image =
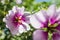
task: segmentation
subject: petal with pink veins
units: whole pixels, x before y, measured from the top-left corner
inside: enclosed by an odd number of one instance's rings
[[[40,22],[38,20],[35,15],[31,15],[30,20],[31,25],[36,29],[39,29],[43,27],[43,24]]]
[[[46,22],[46,17],[46,16],[48,16],[43,14],[47,12],[40,11],[36,13],[35,12],[35,16],[42,22]]]
[[[21,14],[22,16],[24,14],[24,10],[25,8],[23,6],[20,8],[16,6],[13,6],[12,10],[15,14],[17,12]]]
[[[48,40],[48,33],[41,30],[36,30],[33,34],[33,40]]]
[[[47,15],[50,17],[57,15],[56,14],[56,6],[54,4],[50,6],[49,7],[47,11]]]
[[[19,30],[19,34],[20,33],[26,32],[30,30],[30,27],[27,23],[23,22],[21,26],[20,24]]]

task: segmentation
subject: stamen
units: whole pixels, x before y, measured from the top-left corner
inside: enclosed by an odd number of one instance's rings
[[[18,22],[20,25],[22,23],[21,16],[19,17],[15,17],[15,21],[13,22]]]
[[[57,27],[58,25],[58,23],[56,23],[52,24],[48,23],[48,27]]]

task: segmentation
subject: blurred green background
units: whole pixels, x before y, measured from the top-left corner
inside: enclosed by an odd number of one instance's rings
[[[31,30],[26,33],[24,33],[18,36],[12,36],[9,30],[10,29],[7,29],[4,22],[3,23],[3,18],[4,18],[7,13],[8,15],[8,11],[12,9],[13,6],[20,6],[18,7],[24,6],[25,7],[25,11],[28,11],[32,13],[30,14],[32,14],[42,9],[47,9],[48,6],[55,3],[58,5],[56,6],[60,6],[60,0],[41,0],[43,1],[39,0],[22,0],[22,3],[21,4],[17,4],[16,1],[17,0],[0,0],[0,40],[32,40],[32,34],[35,29],[31,27]],[[3,1],[3,2],[2,3],[2,1]],[[30,26],[31,26],[31,25],[30,24]]]

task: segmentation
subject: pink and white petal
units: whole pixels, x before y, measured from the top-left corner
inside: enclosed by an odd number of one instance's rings
[[[30,20],[31,25],[36,29],[39,29],[44,26],[43,25],[42,23],[38,21],[38,18],[37,20],[35,15],[31,15]]]
[[[8,24],[7,20],[5,19],[7,18],[3,18],[3,22],[4,22]],[[8,28],[7,24],[6,27]]]
[[[57,32],[53,34],[53,36],[52,40],[60,40],[60,33]]]
[[[7,24],[6,26],[10,31],[12,35],[15,35],[19,34],[18,27],[15,27],[11,24]]]
[[[59,14],[56,19],[60,25],[60,14]]]
[[[11,24],[11,20],[6,18],[3,18],[3,22],[5,22],[7,24],[7,26],[12,26],[10,25]],[[10,24],[9,23],[10,23]]]
[[[10,13],[5,16],[9,19],[12,19],[14,17],[15,13],[11,10],[7,12]]]
[[[51,24],[55,23],[57,15],[56,8],[56,4],[55,6],[54,4],[50,6],[47,11],[47,15],[49,16],[49,21]]]
[[[3,18],[3,22],[5,22],[7,24],[11,23],[9,22],[11,21],[7,22],[9,21],[5,18]]]
[[[21,33],[26,32],[30,30],[30,27],[27,23],[23,22],[21,23],[23,24],[19,26],[19,33]]]
[[[12,21],[12,16],[13,18],[12,14],[11,16],[7,14],[5,18],[3,18],[3,22],[4,20],[6,24],[13,22]]]
[[[49,19],[49,21],[51,24],[58,23],[60,22],[60,15],[58,14],[56,14],[56,16]]]
[[[35,13],[35,15],[40,21],[45,22],[46,22],[46,17],[45,17],[43,12],[42,11],[38,11],[40,12]],[[46,14],[46,16],[47,16],[47,15]]]
[[[27,13],[26,15],[24,15],[22,16],[22,20],[27,23],[30,24],[30,14],[29,17]]]
[[[11,10],[8,11],[9,15],[10,15],[14,12]]]
[[[43,31],[44,30],[36,30],[33,34],[33,40],[48,40],[48,33]]]
[[[21,25],[20,25],[19,29],[18,29],[20,34],[26,31],[24,27]]]
[[[8,13],[8,15],[12,15],[10,14],[14,15],[15,13],[11,10],[9,10]]]
[[[13,6],[12,10],[15,14],[17,11],[18,6],[17,8],[17,6]]]
[[[43,15],[46,19],[47,21],[49,17],[50,16],[48,16],[46,11],[45,10],[41,10],[41,11],[43,14]]]
[[[11,23],[12,21],[9,17],[8,15],[6,18],[3,18],[3,22],[4,22],[9,26],[11,26],[13,24]]]
[[[24,21],[29,24],[30,24],[30,17],[26,17]]]
[[[18,12],[22,15],[24,15],[24,9],[25,9],[22,5],[21,9],[19,6],[18,8]]]
[[[18,35],[19,33],[18,28],[12,28],[14,27],[8,29],[11,31],[12,35]]]
[[[30,25],[25,22],[22,22],[22,26],[24,27],[26,31],[29,31],[30,29]]]
[[[24,14],[24,9],[26,9],[22,6],[21,8],[17,6],[13,6],[12,10],[15,14],[16,12],[22,15]]]
[[[6,27],[10,30],[12,35],[15,35],[19,33],[18,30],[18,28],[9,20],[11,19],[6,20],[8,19],[4,19],[5,23],[6,23]]]
[[[56,15],[56,6],[54,4],[50,6],[47,11],[47,15],[50,17],[51,17]]]

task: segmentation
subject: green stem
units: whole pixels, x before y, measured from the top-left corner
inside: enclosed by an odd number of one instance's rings
[[[52,40],[52,33],[50,31],[48,34],[48,40]]]

